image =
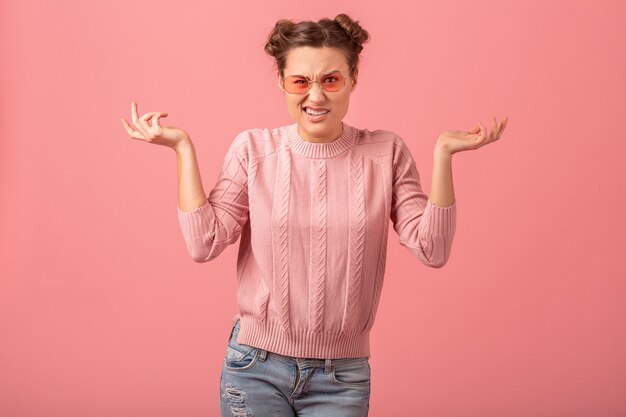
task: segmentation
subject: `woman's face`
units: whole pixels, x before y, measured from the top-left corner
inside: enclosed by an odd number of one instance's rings
[[[312,142],[330,142],[342,135],[342,121],[348,111],[350,94],[355,87],[356,83],[348,74],[349,69],[345,55],[340,49],[328,47],[305,47],[292,48],[288,53],[284,73],[285,78],[291,75],[305,76],[310,80],[320,80],[322,76],[338,70],[346,77],[345,85],[341,90],[334,92],[324,91],[317,82],[311,84],[311,88],[305,94],[292,94],[283,90],[288,111],[291,117],[298,125],[298,132],[303,139]],[[318,111],[329,110],[324,116],[313,116],[306,113],[308,107]]]

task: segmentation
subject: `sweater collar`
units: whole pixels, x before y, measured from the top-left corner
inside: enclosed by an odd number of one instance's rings
[[[288,144],[295,152],[313,158],[330,158],[335,156],[350,148],[354,145],[356,137],[357,129],[349,125],[342,121],[342,126],[343,130],[341,136],[331,142],[325,143],[310,142],[303,139],[298,133],[297,129],[298,125],[295,123],[287,126],[286,130],[288,138]]]

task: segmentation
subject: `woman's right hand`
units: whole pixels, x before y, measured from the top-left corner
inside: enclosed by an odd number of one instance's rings
[[[163,127],[159,125],[159,117],[167,117],[168,114],[164,112],[150,112],[138,117],[137,104],[132,101],[131,108],[132,127],[124,118],[121,119],[123,126],[131,138],[145,141],[169,147],[176,150],[178,146],[180,146],[191,140],[189,136],[183,129],[175,127]]]

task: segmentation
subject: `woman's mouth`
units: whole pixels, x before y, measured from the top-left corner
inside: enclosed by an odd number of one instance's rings
[[[324,120],[326,116],[330,111],[329,109],[319,108],[314,108],[306,107],[302,110],[307,114],[308,119],[312,122],[316,122]]]

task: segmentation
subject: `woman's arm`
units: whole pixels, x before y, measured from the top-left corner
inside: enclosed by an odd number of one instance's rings
[[[439,268],[445,265],[450,255],[456,224],[456,204],[444,205],[441,200],[435,198],[441,206],[435,204],[422,189],[420,182],[420,176],[413,158],[409,149],[401,138],[397,138],[394,150],[393,164],[394,168],[392,187],[392,199],[390,216],[401,245],[404,246],[424,264],[430,267]]]
[[[433,169],[431,183],[431,191],[428,199],[435,205],[439,207],[450,207],[455,201],[453,184],[452,165],[452,154],[447,151],[443,147],[439,145],[435,147],[433,154]]]
[[[188,138],[181,141],[175,149],[177,159],[178,171],[178,204],[180,209],[186,213],[200,207],[206,203],[207,198],[203,188],[200,172],[194,145],[190,139]]]
[[[248,218],[247,171],[247,154],[245,150],[247,139],[245,135],[239,135],[231,145],[224,161],[217,183],[207,198],[203,188],[194,146],[188,134],[182,129],[173,126],[167,127],[159,125],[159,119],[168,115],[164,112],[150,112],[139,117],[136,102],[131,102],[132,125],[122,117],[121,121],[130,138],[169,147],[175,150],[177,156],[178,174],[178,213],[179,223],[190,255],[196,262],[206,262],[215,258],[229,245],[237,241]]]

